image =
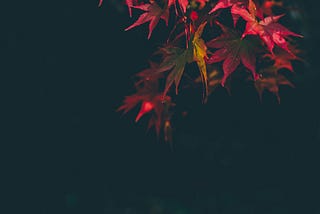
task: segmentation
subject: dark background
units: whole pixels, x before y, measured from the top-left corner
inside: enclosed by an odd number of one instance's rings
[[[304,46],[308,53],[307,60],[310,65],[293,77],[297,88],[282,87],[280,106],[271,94],[266,93],[263,102],[259,103],[258,97],[251,84],[238,84],[230,97],[222,88],[218,89],[205,106],[192,102],[185,104],[190,111],[187,117],[182,120],[176,119],[173,152],[168,144],[157,141],[152,131],[146,133],[146,119],[137,124],[133,123],[135,111],[123,117],[115,111],[125,95],[132,93],[132,76],[146,66],[148,57],[163,40],[162,36],[167,34],[163,22],[157,27],[151,40],[147,40],[146,25],[128,32],[123,31],[133,20],[128,17],[126,8],[118,8],[107,0],[101,9],[95,1],[13,2],[4,6],[1,41],[1,91],[4,110],[1,121],[4,125],[1,143],[4,147],[2,175],[5,179],[5,198],[9,199],[8,208],[4,213],[30,213],[53,214],[58,213],[123,214],[140,213],[161,214],[210,213],[227,214],[231,213],[274,214],[301,213],[320,214],[319,198],[320,129],[319,100],[319,61],[316,56],[319,31],[317,24],[317,7],[309,2],[300,1],[303,12],[302,22],[297,26],[305,36]]]

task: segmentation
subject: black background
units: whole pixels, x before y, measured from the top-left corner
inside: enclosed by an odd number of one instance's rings
[[[160,35],[167,34],[163,22],[154,30],[154,37],[147,41],[146,25],[128,32],[123,31],[133,20],[129,18],[126,11],[117,10],[114,5],[106,1],[102,8],[97,8],[96,1],[12,2],[4,7],[1,46],[1,91],[3,103],[3,139],[1,143],[4,147],[3,177],[9,177],[4,183],[7,189],[5,198],[10,200],[9,207],[4,213],[88,213],[92,214],[107,213],[116,214],[121,213],[267,213],[278,214],[301,213],[320,214],[319,198],[319,126],[319,63],[316,56],[318,35],[316,7],[309,2],[303,3],[306,37],[305,45],[311,65],[304,71],[298,71],[295,89],[281,87],[281,105],[276,103],[275,97],[267,93],[261,104],[252,86],[246,84],[235,86],[231,97],[222,89],[218,89],[205,106],[195,103],[185,104],[191,109],[188,116],[182,120],[177,120],[173,152],[168,144],[158,142],[152,132],[146,133],[146,120],[134,124],[135,111],[123,117],[115,111],[125,95],[132,93],[132,76],[146,66],[148,57],[163,40]]]

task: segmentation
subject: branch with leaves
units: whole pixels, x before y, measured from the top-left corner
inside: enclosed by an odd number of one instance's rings
[[[148,40],[152,35],[153,31],[162,19],[168,27],[170,20],[176,20],[172,25],[172,30],[166,43],[161,46],[155,53],[155,60],[151,60],[148,68],[137,74],[138,80],[135,84],[137,93],[125,97],[123,104],[118,110],[125,113],[140,105],[140,110],[135,120],[137,121],[146,114],[150,117],[149,127],[154,126],[158,136],[164,136],[165,141],[172,141],[172,128],[171,119],[174,112],[175,101],[179,91],[183,88],[181,84],[183,77],[187,75],[189,65],[195,64],[192,71],[198,73],[198,78],[191,79],[196,84],[201,83],[203,88],[202,98],[204,104],[217,86],[228,88],[232,82],[233,74],[242,71],[246,71],[248,80],[252,80],[261,99],[263,91],[267,90],[275,94],[280,102],[279,91],[279,85],[294,85],[278,70],[283,69],[294,71],[291,62],[295,60],[302,60],[297,55],[300,51],[294,44],[294,38],[301,38],[302,36],[291,31],[279,23],[284,14],[274,14],[272,7],[280,3],[275,1],[241,0],[127,0],[125,2],[129,10],[130,18],[133,10],[143,11],[133,24],[124,30],[130,30],[144,24],[149,24]],[[262,63],[265,61],[271,61],[271,63]],[[174,19],[168,19],[173,15]]]

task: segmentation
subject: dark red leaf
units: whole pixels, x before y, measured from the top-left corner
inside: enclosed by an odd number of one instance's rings
[[[221,36],[208,42],[207,46],[211,48],[217,48],[220,50],[215,51],[208,60],[209,65],[210,64],[218,62],[223,61],[223,69],[224,75],[222,79],[221,83],[223,87],[228,77],[234,72],[241,62],[249,70],[250,70],[255,80],[258,78],[255,70],[256,62],[256,55],[255,48],[252,47],[252,43],[247,39],[241,39],[240,35],[235,31],[231,29],[225,27],[221,25],[223,32]]]

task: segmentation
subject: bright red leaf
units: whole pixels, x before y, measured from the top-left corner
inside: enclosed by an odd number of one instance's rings
[[[247,21],[245,32],[243,33],[242,37],[245,37],[247,35],[258,35],[263,41],[267,46],[269,51],[273,54],[273,50],[275,45],[276,45],[287,51],[289,53],[293,55],[293,53],[289,50],[288,45],[286,39],[288,36],[303,37],[300,35],[292,32],[277,22],[284,15],[276,16],[271,16],[267,17],[260,21],[257,21],[255,16],[246,9],[238,6],[232,7],[233,13],[240,15],[243,19]]]

